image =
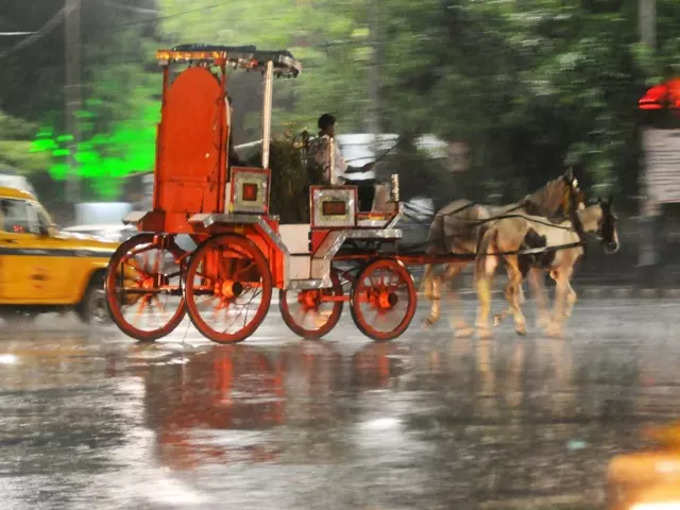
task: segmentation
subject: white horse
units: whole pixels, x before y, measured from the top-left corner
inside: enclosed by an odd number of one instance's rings
[[[476,325],[479,335],[483,337],[490,336],[489,317],[491,298],[491,284],[494,273],[501,259],[505,262],[508,278],[505,294],[514,318],[516,332],[523,335],[526,331],[525,318],[521,309],[521,284],[530,267],[547,271],[557,284],[553,310],[545,332],[555,337],[561,335],[565,318],[569,317],[577,298],[570,281],[575,263],[584,253],[582,236],[586,233],[596,233],[602,242],[606,253],[615,253],[619,247],[616,219],[611,210],[611,201],[598,201],[598,203],[574,212],[574,219],[552,224],[546,217],[526,215],[513,215],[493,221],[481,236],[476,259],[475,274],[478,299],[478,309]]]

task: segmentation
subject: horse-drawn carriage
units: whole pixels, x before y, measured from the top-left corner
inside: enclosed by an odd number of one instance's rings
[[[280,289],[280,309],[285,322],[300,336],[315,337],[325,334],[337,323],[345,300],[351,303],[352,317],[363,332],[374,339],[385,340],[396,337],[406,329],[415,311],[416,293],[411,276],[394,257],[381,258],[377,252],[348,253],[346,246],[355,241],[370,242],[375,250],[400,238],[402,232],[394,226],[400,214],[397,179],[389,193],[378,193],[378,203],[369,211],[357,211],[357,189],[353,186],[311,186],[309,224],[280,225],[277,217],[269,213],[269,194],[272,176],[269,167],[269,152],[273,77],[297,77],[302,67],[287,51],[259,51],[252,47],[201,46],[191,45],[156,52],[163,71],[162,115],[157,137],[157,150],[152,211],[129,214],[124,221],[136,224],[141,233],[121,245],[111,260],[106,280],[107,300],[113,320],[127,334],[140,340],[153,340],[172,332],[187,312],[195,326],[209,339],[223,343],[242,341],[256,330],[269,309],[273,287]],[[263,77],[262,160],[259,167],[232,166],[229,161],[230,113],[226,92],[227,70],[231,68],[262,72]],[[352,280],[351,292],[345,292],[340,273],[332,263],[340,256],[361,261],[361,273]]]
[[[383,185],[370,211],[358,210],[356,186],[310,186],[310,222],[284,225],[269,210],[270,185],[278,176],[270,174],[269,161],[273,77],[297,77],[302,67],[288,51],[259,51],[252,47],[187,45],[156,52],[163,71],[162,116],[158,127],[152,211],[130,213],[125,221],[136,225],[141,233],[122,244],[111,258],[106,278],[106,294],[111,317],[124,333],[146,342],[170,334],[187,313],[198,330],[211,340],[221,343],[241,342],[258,328],[269,309],[274,286],[279,290],[279,307],[285,323],[298,335],[312,339],[324,335],[338,323],[345,301],[349,303],[353,320],[362,332],[376,340],[389,340],[405,332],[416,310],[416,289],[406,265],[444,263],[461,265],[475,258],[476,228],[519,209],[547,216],[564,207],[573,191],[572,179],[559,177],[518,205],[499,209],[491,217],[483,205],[454,203],[446,215],[438,214],[430,229],[431,238],[438,236],[441,223],[441,249],[409,254],[399,253],[397,242],[403,233],[396,226],[402,212],[396,174],[389,190]],[[260,72],[263,76],[262,157],[260,166],[235,166],[229,160],[231,122],[227,91],[227,68]],[[451,244],[446,234],[448,224],[456,227]],[[437,298],[438,290],[427,295]]]

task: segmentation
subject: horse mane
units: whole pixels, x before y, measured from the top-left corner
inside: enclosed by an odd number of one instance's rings
[[[578,202],[576,199],[576,191],[572,190],[570,192],[569,218],[572,224],[572,226],[578,235],[579,241],[583,243],[586,235],[582,222],[578,214]],[[582,249],[585,250],[585,243]]]
[[[547,182],[543,187],[532,193],[525,196],[521,203],[527,213],[531,215],[542,216],[549,218],[555,218],[558,214],[559,210],[562,205],[566,184],[563,177],[561,176]]]

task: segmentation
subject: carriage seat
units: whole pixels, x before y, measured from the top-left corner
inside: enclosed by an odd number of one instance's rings
[[[393,218],[399,206],[390,200],[390,186],[387,184],[375,184],[375,194],[373,200],[372,206],[370,211],[359,211],[357,214],[357,226],[362,227],[378,227],[383,226]]]

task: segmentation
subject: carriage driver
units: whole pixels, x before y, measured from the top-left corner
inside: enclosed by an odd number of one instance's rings
[[[375,192],[375,175],[372,169],[374,163],[370,163],[358,168],[347,165],[335,140],[335,116],[325,113],[318,118],[319,133],[318,144],[315,150],[314,160],[323,168],[323,179],[325,184],[336,185],[354,185],[358,187],[359,210],[370,212]]]

